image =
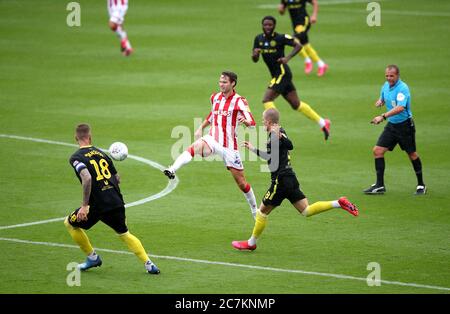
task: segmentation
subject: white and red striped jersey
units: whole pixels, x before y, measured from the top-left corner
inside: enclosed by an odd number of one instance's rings
[[[107,0],[108,8],[108,9],[112,9],[118,7],[127,7],[128,5],[128,0]]]
[[[224,97],[223,93],[219,92],[220,93],[213,93],[210,98],[211,104],[211,111],[206,118],[210,123],[210,129],[209,134],[220,144],[224,147],[229,149],[238,150],[237,137],[237,129],[239,124],[238,120],[242,115],[246,120],[251,121],[251,126],[255,126],[256,124],[247,102],[245,98],[234,92],[227,98]]]

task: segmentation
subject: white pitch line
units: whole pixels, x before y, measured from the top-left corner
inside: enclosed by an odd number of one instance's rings
[[[139,205],[155,200],[164,196],[171,192],[175,189],[179,182],[178,176],[174,179],[169,181],[165,189],[156,194],[149,196],[149,197],[126,204],[125,207],[127,208]],[[7,138],[30,141],[49,144],[59,145],[73,147],[78,147],[78,145],[62,142],[22,136],[4,134],[0,134],[0,137]],[[18,224],[14,225],[4,226],[0,226],[0,230],[16,228],[24,227],[41,224],[60,221],[64,220],[66,216],[62,217],[44,220]],[[133,155],[128,155],[128,158],[138,161],[160,170],[164,170],[165,167],[151,160],[141,157]],[[107,151],[107,149],[100,148],[105,151]]]
[[[259,270],[276,272],[291,273],[341,279],[361,281],[365,282],[367,278],[338,274],[326,273],[291,269],[287,269],[252,265],[224,262],[204,260],[171,256],[149,254],[148,256],[152,258],[156,258],[180,261],[224,266],[231,267],[245,268]],[[55,247],[59,247],[75,249],[79,249],[79,246],[59,243],[33,241],[18,239],[0,237],[0,241],[5,241],[17,243],[48,246]],[[380,280],[382,284],[402,286],[437,290],[450,291],[450,288],[439,286],[426,285],[414,283],[408,283],[396,281]],[[99,248],[95,248],[96,251],[101,252],[105,252],[118,254],[133,255],[133,253],[126,251],[107,249]]]

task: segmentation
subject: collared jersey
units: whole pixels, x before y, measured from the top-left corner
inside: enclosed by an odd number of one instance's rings
[[[237,129],[239,125],[238,119],[242,116],[247,120],[251,122],[251,126],[255,126],[255,122],[250,110],[249,106],[245,98],[234,92],[227,98],[220,92],[218,93],[213,93],[210,98],[211,106],[211,110],[209,114],[206,118],[210,123],[210,127],[209,134],[220,144],[224,147],[234,150],[238,150],[237,137]]]
[[[124,205],[123,199],[116,177],[117,172],[112,161],[109,156],[99,149],[93,146],[85,146],[76,151],[69,159],[69,163],[73,168],[80,182],[81,182],[80,172],[84,169],[88,170],[92,178],[91,192],[89,202],[90,208],[98,211],[102,211],[114,209]]]
[[[257,35],[254,40],[254,44],[253,48],[260,48],[263,59],[270,71],[272,77],[277,77],[282,74],[292,75],[290,69],[287,64],[281,64],[276,61],[280,58],[285,57],[285,53],[284,50],[286,45],[294,47],[296,39],[294,39],[291,35],[285,34],[280,34],[275,32],[270,36],[266,37],[264,33]]]
[[[389,111],[398,106],[402,106],[406,108],[400,113],[393,116],[388,117],[387,120],[391,123],[395,124],[403,122],[408,119],[412,117],[411,104],[411,98],[409,88],[406,83],[405,83],[399,79],[394,86],[390,87],[389,83],[387,82],[382,86],[380,94],[380,99],[385,102],[386,110]]]

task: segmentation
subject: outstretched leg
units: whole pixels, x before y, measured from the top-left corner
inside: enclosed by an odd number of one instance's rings
[[[256,217],[252,235],[249,240],[239,241],[233,241],[232,244],[233,247],[239,250],[248,250],[252,251],[256,249],[257,240],[261,235],[265,228],[267,224],[267,218],[270,213],[275,207],[270,205],[265,205],[261,203],[260,207],[256,214]]]
[[[256,201],[253,190],[250,185],[246,180],[245,177],[244,172],[245,171],[232,168],[229,168],[230,171],[236,183],[243,193],[249,205],[253,217],[255,220],[256,215],[257,207]]]
[[[354,216],[358,216],[359,212],[356,206],[349,201],[346,197],[342,197],[337,200],[331,201],[319,201],[314,203],[310,205],[308,204],[308,200],[305,198],[293,203],[293,205],[303,216],[307,217],[321,213],[329,210],[335,208],[341,208],[347,211]]]
[[[165,175],[171,179],[175,179],[175,172],[179,169],[184,165],[188,163],[193,159],[194,155],[199,155],[205,157],[209,156],[212,152],[211,148],[201,139],[197,139],[192,145],[188,147],[188,149],[178,156],[173,165],[163,171]]]
[[[329,138],[330,132],[330,120],[324,119],[315,112],[306,102],[300,101],[296,90],[294,90],[283,96],[288,102],[294,110],[298,111],[305,115],[309,119],[317,123],[323,132],[326,140]]]
[[[109,21],[109,26],[112,31],[114,31],[120,40],[121,44],[121,49],[122,53],[126,56],[129,56],[132,52],[133,50],[131,44],[129,40],[126,32],[123,27],[123,24],[116,23],[112,21]]]
[[[266,110],[271,108],[275,108],[276,110],[276,107],[274,103],[274,101],[279,95],[277,92],[270,88],[268,88],[265,93],[263,99],[262,103],[263,101],[264,109]]]

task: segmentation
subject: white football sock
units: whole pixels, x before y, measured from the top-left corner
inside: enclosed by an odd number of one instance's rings
[[[252,246],[256,244],[256,238],[252,235],[250,239],[248,241],[248,245]]]
[[[255,196],[252,188],[250,188],[250,190],[246,193],[244,193],[246,199],[250,207],[253,218],[255,219],[256,215],[257,207]]]
[[[319,118],[321,119],[318,121],[319,126],[322,128],[325,126],[325,120],[323,118]]]
[[[94,251],[88,255],[88,258],[92,261],[98,260],[97,259],[98,255],[97,255],[95,251]]]
[[[305,63],[311,63],[312,61],[310,57],[306,57],[304,60]]]
[[[184,165],[190,162],[192,159],[191,153],[187,151],[185,151],[180,155],[178,157],[174,163],[169,169],[171,172],[175,172]]]
[[[318,67],[322,67],[326,64],[320,59],[319,60],[317,63]]]
[[[127,37],[127,33],[123,30],[121,25],[118,25],[115,32],[116,32],[117,36],[122,40],[126,39]]]
[[[338,201],[337,200],[333,200],[335,201],[332,201],[332,204],[333,208],[339,208],[342,206],[340,206]]]

